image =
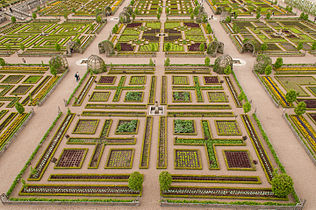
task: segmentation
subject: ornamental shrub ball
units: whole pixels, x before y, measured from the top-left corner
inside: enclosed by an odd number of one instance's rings
[[[272,72],[272,67],[273,66],[269,65],[267,66],[266,66],[265,70],[265,74],[268,75],[270,75]]]
[[[14,23],[16,22],[16,19],[13,15],[11,18],[11,22]]]
[[[274,194],[278,197],[282,197],[283,198],[288,196],[294,190],[292,178],[288,175],[284,173],[278,174],[278,173],[276,170],[273,174],[272,183],[272,190]]]
[[[17,111],[19,114],[23,114],[25,110],[22,104],[18,102],[16,102],[15,105],[15,107]]]
[[[0,58],[0,66],[4,66],[5,64],[5,60],[2,58]]]
[[[143,175],[138,172],[132,172],[134,173],[130,174],[128,181],[128,187],[133,190],[136,191],[140,191],[142,189],[143,179]]]
[[[306,103],[303,101],[302,101],[298,103],[297,107],[295,107],[294,111],[297,115],[301,115],[305,113],[306,111]]]
[[[211,58],[207,57],[205,59],[205,66],[210,66],[210,59]]]
[[[161,172],[159,176],[160,190],[162,191],[166,191],[170,188],[172,181],[172,177],[170,173],[166,171],[162,171],[164,172]]]
[[[288,90],[290,91],[286,93],[286,101],[290,103],[294,102],[296,100],[297,96],[297,92],[294,90]]]
[[[249,102],[245,102],[247,103],[243,104],[243,107],[244,113],[248,113],[251,109],[251,104]]]
[[[168,58],[166,58],[164,65],[167,66],[171,65],[170,64],[170,59]]]
[[[227,68],[224,69],[224,74],[228,75],[231,74],[232,70],[231,71],[231,66],[229,65],[225,67]]]
[[[278,69],[282,67],[283,63],[283,58],[279,57],[276,59],[276,61],[273,66],[274,66],[275,69]]]

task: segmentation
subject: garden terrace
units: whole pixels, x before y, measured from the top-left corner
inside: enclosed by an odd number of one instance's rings
[[[70,15],[68,14],[72,14],[75,16],[95,16],[97,13],[97,11],[102,11],[102,10],[107,7],[111,7],[112,13],[114,13],[122,3],[122,0],[108,0],[104,1],[96,0],[77,0],[75,1],[68,0],[64,1],[54,1],[43,8],[38,13],[42,16],[62,16],[65,14]]]
[[[301,116],[295,115],[286,115],[289,125],[292,127],[299,137],[298,137],[304,146],[306,150],[310,155],[314,161],[316,161],[315,132],[315,128],[316,122],[313,117],[313,113],[316,107],[316,91],[314,87],[316,83],[315,73],[316,67],[313,65],[284,65],[280,68],[275,70],[272,74],[268,76],[264,76],[256,73],[256,76],[260,79],[261,83],[270,95],[272,99],[276,104],[280,104],[282,106],[286,109],[290,109],[296,106],[299,102],[304,101],[306,105],[307,112]],[[285,94],[291,90],[295,90],[298,94],[297,98],[294,102],[290,103],[287,100]]]
[[[189,16],[190,14],[190,12],[195,6],[194,2],[191,0],[175,1],[177,0],[167,0],[166,3],[166,10],[168,7],[169,13],[166,12],[167,15],[170,16]]]
[[[231,34],[231,37],[238,50],[241,52],[243,49],[243,44],[245,39],[253,41],[256,49],[256,51],[260,51],[260,45],[264,43],[267,45],[267,49],[262,52],[266,54],[272,56],[290,56],[288,55],[297,56],[301,56],[305,54],[303,52],[313,53],[312,46],[315,40],[316,29],[316,25],[314,23],[298,19],[272,19],[264,21],[265,22],[255,19],[248,19],[246,20],[238,19],[233,21],[230,23],[222,23],[226,31]],[[300,42],[302,45],[302,51],[297,49]]]
[[[274,195],[271,185],[272,171],[279,166],[258,128],[257,122],[249,115],[245,115],[242,106],[246,100],[235,102],[242,90],[233,74],[225,75],[215,73],[210,66],[190,65],[190,71],[201,69],[206,73],[176,73],[164,74],[166,69],[159,67],[159,74],[154,70],[152,75],[141,73],[105,72],[84,77],[69,99],[69,113],[61,115],[61,119],[57,121],[51,132],[41,144],[42,148],[33,153],[32,166],[28,165],[20,177],[26,182],[16,182],[8,194],[10,199],[23,200],[23,199],[38,200],[40,195],[48,199],[75,201],[78,196],[90,202],[106,202],[105,198],[120,202],[130,201],[132,197],[141,196],[142,191],[134,191],[128,188],[127,181],[131,173],[141,169],[147,179],[152,179],[152,173],[161,169],[172,172],[172,183],[169,191],[161,191],[162,198],[175,202],[180,198],[202,201],[207,198],[220,202],[245,202],[250,199],[257,204],[273,201],[281,205],[295,205],[295,194],[280,199]],[[164,108],[164,114],[151,115],[150,108],[157,103]],[[9,80],[20,83],[27,79],[29,86],[32,79],[13,77]],[[125,65],[111,66],[124,69]],[[146,27],[143,25],[131,25],[131,27]],[[155,67],[143,65],[151,69]],[[213,171],[217,174],[209,175]]]
[[[216,1],[208,0],[207,2],[210,6],[214,13],[217,9],[217,8],[221,7],[226,10],[231,9],[232,14],[234,12],[240,16],[244,16],[255,15],[256,13],[256,8],[259,7],[261,8],[261,12],[260,10],[261,15],[265,15],[268,13],[273,14],[278,16],[293,15],[293,13],[288,11],[283,8],[279,6],[274,4],[267,0],[244,0],[240,1],[236,0],[228,1],[230,0],[222,0]]]
[[[156,16],[158,11],[158,8],[162,8],[163,3],[162,0],[137,0],[134,5],[134,12],[136,12],[137,16]]]
[[[81,22],[73,20],[66,21],[60,24],[57,19],[52,21],[48,20],[34,21],[22,23],[16,23],[14,24],[10,23],[4,26],[0,30],[1,37],[0,40],[0,54],[6,56],[18,52],[18,55],[25,56],[51,56],[59,54],[65,54],[67,49],[66,45],[71,40],[80,40],[80,44],[79,48],[82,53],[93,40],[97,32],[103,28],[104,24],[100,24],[93,21],[86,20]],[[19,52],[22,43],[25,49]],[[59,43],[60,49],[56,49],[56,43]]]
[[[14,107],[16,102],[18,102],[25,106],[35,106],[44,102],[54,87],[63,77],[63,71],[55,76],[50,75],[48,66],[32,65],[28,66],[14,65],[10,66],[4,66],[0,67],[0,89],[1,87],[0,98],[1,107],[0,114],[0,153],[6,149],[15,133],[20,129],[30,116],[32,114],[27,107],[25,112],[20,115]]]

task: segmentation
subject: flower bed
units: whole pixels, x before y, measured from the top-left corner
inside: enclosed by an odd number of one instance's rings
[[[209,102],[212,103],[227,103],[229,102],[225,93],[226,92],[208,92]]]
[[[175,186],[171,186],[168,191],[161,192],[163,197],[180,197],[201,198],[205,198],[212,199],[210,198],[229,199],[234,199],[239,198],[243,199],[272,200],[288,200],[283,198],[279,198],[275,196],[271,189],[267,188],[250,188],[216,187],[189,187]]]
[[[315,154],[316,154],[316,133],[315,131],[305,118],[302,116],[294,115],[290,115],[290,119],[294,122],[295,125],[298,129],[305,139],[311,152]]]
[[[119,196],[123,197],[128,196],[140,196],[142,193],[135,191],[131,190],[128,186],[124,185],[114,185],[116,186],[110,185],[40,185],[28,184],[24,187],[23,187],[19,193],[19,195],[24,196],[31,196],[29,195],[36,196],[67,196],[75,194],[78,196]]]
[[[1,83],[16,84],[20,82],[25,76],[23,75],[10,75],[6,77]]]
[[[51,174],[49,178],[48,177],[48,181],[79,181],[77,180],[84,181],[95,181],[106,182],[104,181],[113,182],[127,182],[130,175],[128,174],[83,174],[80,173],[76,174]]]
[[[220,136],[240,136],[242,135],[239,128],[237,121],[233,120],[215,120],[215,122],[217,133]]]
[[[204,81],[205,85],[214,84],[219,84],[220,83],[219,80],[218,76],[204,76]]]
[[[259,177],[257,176],[227,176],[205,175],[185,175],[173,174],[172,177],[172,182],[190,182],[209,183],[231,183],[250,184],[260,184],[261,182]]]
[[[75,128],[73,132],[75,134],[91,134],[89,135],[95,134],[97,128],[99,123],[99,119],[79,119]]]
[[[172,76],[172,84],[175,85],[189,85],[188,77],[186,76]]]
[[[246,128],[247,132],[250,137],[252,143],[256,151],[256,153],[259,158],[261,164],[264,170],[269,182],[272,180],[273,176],[273,167],[267,154],[262,144],[248,115],[241,115],[243,121]]]
[[[108,157],[108,159],[105,168],[112,169],[125,169],[132,168],[133,162],[134,153],[134,149],[111,149],[109,154]]]
[[[194,120],[181,120],[177,119],[179,120],[174,120],[173,127],[174,125],[174,134],[183,135],[194,134],[192,135],[196,134],[196,131],[195,124]]]
[[[70,149],[63,149],[58,161],[54,168],[59,169],[65,168],[69,168],[73,169],[75,168],[80,169],[82,166],[84,160],[87,153],[88,149],[76,149],[72,148]]]
[[[228,170],[255,170],[255,168],[252,163],[251,160],[250,155],[248,150],[225,150],[223,151],[225,160]]]
[[[89,100],[89,102],[107,102],[110,95],[110,92],[104,92],[94,91],[90,97]]]
[[[139,121],[137,120],[119,120],[115,133],[117,135],[122,135],[137,134],[138,130]]]
[[[127,92],[124,99],[124,102],[142,102],[143,100],[143,92]]]
[[[179,91],[177,92],[173,92],[173,102],[191,102],[191,96],[190,92]]]
[[[162,105],[166,105],[167,103],[167,78],[166,76],[162,76],[161,93],[161,99],[160,104]]]
[[[96,76],[90,76],[90,78],[89,79],[80,93],[77,98],[76,98],[74,103],[73,106],[80,106],[82,103],[84,99],[88,93],[95,80]]]
[[[130,80],[129,85],[145,85],[146,83],[146,76],[131,76]]]
[[[156,76],[152,76],[151,78],[150,93],[149,91],[148,103],[149,105],[153,105],[155,101],[156,87]]]
[[[158,143],[157,162],[157,169],[166,169],[167,167],[167,146],[167,118],[163,116],[162,115],[159,119],[159,136]]]
[[[198,169],[202,169],[202,164],[199,150],[191,150],[185,149],[187,150],[182,150],[176,149],[175,152],[175,169],[190,169],[194,170]]]
[[[143,169],[147,169],[149,166],[150,155],[151,145],[152,136],[153,118],[151,117],[146,117],[146,124],[143,141],[142,146],[142,151],[140,161],[140,168]]]
[[[279,88],[276,84],[271,78],[270,76],[262,76],[263,80],[269,89],[270,89],[274,96],[276,96],[279,101],[283,107],[290,107],[290,104],[287,102],[284,94]]]
[[[116,77],[117,76],[100,76],[100,78],[98,82],[98,85],[106,84],[109,85],[113,85],[115,83]]]

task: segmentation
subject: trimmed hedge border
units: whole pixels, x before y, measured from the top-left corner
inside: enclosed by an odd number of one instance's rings
[[[61,117],[62,113],[63,112],[59,112],[56,118],[51,125],[44,135],[40,142],[34,151],[31,155],[29,159],[27,161],[25,165],[16,177],[14,181],[9,189],[6,194],[6,195],[8,198],[11,194],[16,185],[20,180],[22,176],[28,167],[38,151],[43,143],[47,138],[51,131],[53,129],[57,122],[60,117]]]

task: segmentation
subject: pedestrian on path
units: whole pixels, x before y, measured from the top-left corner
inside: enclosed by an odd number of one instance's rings
[[[26,61],[23,57],[22,59],[22,60],[25,65]]]
[[[77,83],[80,79],[79,73],[77,71],[75,75],[76,81]]]

